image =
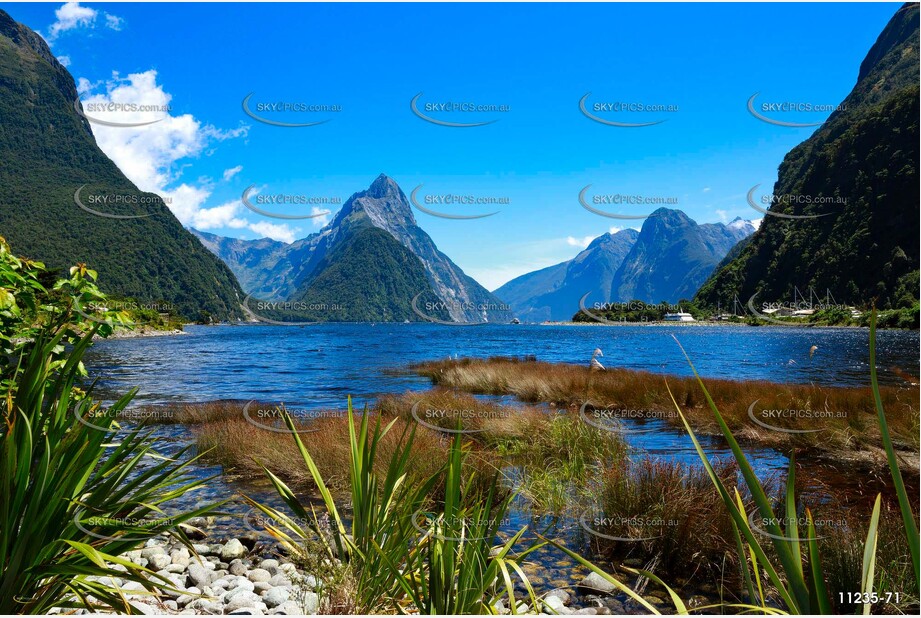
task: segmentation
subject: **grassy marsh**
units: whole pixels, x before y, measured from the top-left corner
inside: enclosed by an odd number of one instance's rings
[[[679,429],[680,423],[666,388],[666,381],[683,412],[697,432],[717,435],[719,429],[693,378],[622,369],[593,371],[586,367],[501,357],[486,359],[439,360],[412,365],[414,371],[431,379],[436,386],[473,393],[514,396],[525,402],[542,402],[573,410],[590,400],[597,407],[626,410],[651,418],[662,418]],[[740,381],[707,379],[708,388],[734,435],[742,441],[787,451],[802,451],[804,456],[847,462],[868,469],[886,469],[886,455],[880,446],[880,435],[870,388],[823,387],[814,385],[778,384],[765,381]],[[917,388],[881,387],[881,395],[902,468],[916,474],[919,467],[919,392]],[[749,409],[756,418],[784,430],[815,430],[808,433],[793,433],[769,429],[754,422]]]

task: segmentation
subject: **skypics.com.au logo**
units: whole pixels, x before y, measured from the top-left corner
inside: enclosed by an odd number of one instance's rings
[[[451,408],[445,408],[429,404],[423,400],[414,404],[411,410],[412,417],[420,424],[435,431],[452,434],[475,434],[486,430],[484,422],[511,418],[511,412],[507,409]]]
[[[579,100],[579,108],[583,115],[595,122],[609,126],[625,128],[637,128],[654,126],[666,122],[662,115],[679,112],[679,106],[674,104],[652,103],[636,100],[597,101],[590,104],[589,99],[592,93],[588,92]],[[638,120],[642,117],[655,119],[630,122],[627,119]]]
[[[253,294],[248,294],[242,304],[242,308],[252,320],[268,324],[284,326],[303,326],[317,324],[317,320],[304,320],[300,319],[290,320],[275,319],[267,317],[264,313],[269,313],[281,317],[287,314],[296,317],[305,313],[325,313],[342,311],[346,309],[345,305],[334,303],[310,303],[302,301],[278,301],[252,300]]]
[[[411,191],[410,201],[415,208],[427,214],[445,219],[460,220],[468,220],[484,218],[498,214],[499,210],[483,214],[451,214],[443,211],[445,207],[463,207],[461,208],[484,206],[494,207],[500,205],[505,206],[510,204],[510,198],[506,196],[487,196],[468,193],[454,193],[432,194],[425,195],[420,199],[419,192],[424,185],[420,184]],[[439,207],[439,210],[434,210],[431,206]]]
[[[325,419],[343,419],[345,415],[338,411],[306,408],[290,408],[282,404],[273,404],[259,403],[255,400],[249,400],[242,409],[243,418],[252,425],[260,429],[277,433],[296,433],[301,434],[318,432],[320,428],[309,423],[306,427],[297,428],[292,431],[287,425],[286,416],[296,420],[300,423]]]
[[[243,205],[250,210],[263,216],[279,219],[292,220],[310,219],[329,215],[332,211],[326,210],[320,211],[317,207],[328,205],[341,205],[341,198],[325,196],[311,196],[303,194],[280,193],[258,194],[257,186],[253,183],[243,191],[241,198]],[[297,207],[310,206],[315,210],[309,214],[285,214],[261,209],[263,205],[275,208],[292,206]]]
[[[641,220],[652,216],[652,212],[647,209],[653,206],[657,207],[676,206],[679,202],[678,198],[673,196],[665,196],[634,194],[624,194],[620,193],[588,195],[588,190],[593,186],[589,183],[579,191],[578,199],[581,206],[594,214],[608,218],[627,220]],[[614,206],[640,208],[646,212],[642,214],[629,214],[613,213],[598,206],[607,207]]]
[[[470,101],[421,101],[424,93],[420,92],[410,100],[410,108],[412,113],[419,118],[429,123],[445,127],[462,128],[480,127],[492,124],[499,120],[494,115],[507,113],[511,111],[511,107],[505,104]],[[471,120],[487,117],[489,120]]]
[[[302,121],[305,117],[316,118],[310,114],[319,114],[326,116],[342,112],[342,107],[337,104],[328,104],[286,99],[271,101],[252,101],[256,93],[252,92],[244,97],[241,104],[243,112],[252,119],[267,125],[284,128],[300,128],[317,126],[330,122],[333,118],[327,117],[317,120]]]
[[[148,104],[111,101],[91,102],[82,105],[78,97],[72,104],[76,113],[91,123],[102,126],[118,128],[135,128],[147,126],[160,122],[165,119],[172,110],[168,104]]]
[[[758,184],[751,188],[747,194],[747,202],[750,207],[761,214],[789,220],[802,220],[815,219],[839,213],[848,205],[848,199],[843,196],[827,196],[803,194],[764,195],[760,197],[760,206],[754,198],[755,191],[762,185]],[[795,210],[810,207],[817,207],[822,210],[837,209],[829,212],[822,212],[817,214],[801,215],[791,214],[773,209],[775,207]]]
[[[150,217],[163,211],[161,207],[172,203],[172,198],[168,197],[164,199],[154,194],[147,195],[135,193],[111,193],[113,192],[83,194],[86,184],[77,188],[74,194],[74,203],[82,210],[98,217],[120,220],[136,219]],[[130,215],[125,215],[96,210],[100,207],[113,208],[132,208],[139,207],[156,211],[144,214]]]
[[[846,110],[846,106],[823,103],[819,103],[804,101],[787,101],[761,102],[756,104],[756,98],[761,94],[756,92],[747,100],[747,109],[752,116],[763,122],[778,126],[794,128],[807,128],[821,126],[826,121],[804,123],[781,120],[776,116],[794,113],[828,113]]]
[[[423,320],[434,323],[455,326],[466,326],[483,325],[491,323],[486,319],[490,312],[511,312],[511,306],[503,303],[469,301],[420,300],[425,292],[421,292],[412,299],[411,304],[412,311]],[[484,318],[478,321],[445,320],[433,316],[434,314],[443,313],[454,315],[463,315],[473,312]]]

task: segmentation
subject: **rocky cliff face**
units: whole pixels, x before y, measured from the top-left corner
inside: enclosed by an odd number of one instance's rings
[[[755,231],[752,225],[739,219],[729,224],[698,224],[681,211],[662,208],[656,211],[646,220],[629,254],[625,257],[612,282],[611,296],[614,301],[640,300],[648,303],[665,302],[672,303],[692,297],[722,259],[735,245]]]
[[[792,299],[796,287],[803,291],[812,288],[825,297],[828,292],[841,304],[887,308],[911,307],[918,300],[919,240],[918,120],[919,116],[919,5],[906,3],[895,14],[861,64],[856,85],[840,107],[811,137],[789,152],[780,166],[770,213],[800,218],[768,215],[750,243],[734,259],[720,269],[699,289],[698,301],[713,306],[730,303],[737,295],[743,302],[756,295],[761,303]],[[835,198],[835,205],[819,204],[815,198]],[[789,198],[812,197],[812,204]]]
[[[652,303],[663,301],[671,303],[691,297],[730,250],[752,234],[755,229],[751,223],[738,218],[728,224],[697,224],[681,211],[662,208],[653,213],[645,222],[640,232],[630,229],[600,236],[572,260],[518,277],[495,291],[496,295],[510,304],[516,316],[525,321],[568,320],[579,311],[579,300],[588,293],[587,303],[641,301]]]
[[[329,224],[319,232],[289,245],[265,239],[257,241],[242,241],[196,232],[206,245],[234,270],[247,292],[263,298],[288,299],[303,297],[331,264],[327,256],[367,227],[382,229],[419,260],[432,292],[443,305],[438,311],[447,313],[450,319],[459,322],[507,322],[512,318],[505,305],[466,274],[436,247],[435,243],[417,224],[408,199],[394,180],[382,174],[367,189],[351,196]],[[348,254],[351,261],[358,262],[354,247]],[[360,247],[371,246],[365,242]],[[357,289],[350,293],[360,294]]]
[[[611,298],[611,284],[615,274],[636,240],[638,233],[630,228],[614,234],[607,233],[593,240],[588,247],[571,260],[521,276],[505,284],[494,292],[496,296],[510,304],[516,317],[524,321],[532,322],[569,320],[578,309],[579,300],[587,293],[591,293],[590,302],[608,302]]]

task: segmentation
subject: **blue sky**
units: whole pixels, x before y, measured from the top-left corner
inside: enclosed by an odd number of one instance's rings
[[[166,195],[182,223],[227,236],[292,240],[316,231],[327,217],[286,221],[257,215],[240,204],[242,190],[255,184],[254,196],[282,194],[345,200],[384,171],[408,193],[421,183],[420,197],[456,194],[507,200],[496,216],[473,220],[448,220],[416,211],[417,222],[456,263],[491,290],[519,274],[571,258],[591,239],[615,227],[638,227],[642,222],[598,217],[579,206],[578,191],[591,183],[590,194],[624,194],[671,200],[699,223],[761,217],[744,200],[753,185],[768,194],[784,154],[814,130],[784,127],[757,120],[745,109],[748,98],[759,91],[758,103],[838,104],[852,88],[862,59],[899,4],[439,4],[232,4],[67,4],[0,4],[10,15],[43,34],[80,84],[82,101],[167,104],[170,111],[107,117],[131,121],[163,118],[153,126],[130,128],[92,127],[101,146],[138,186]],[[428,112],[429,117],[459,123],[497,120],[486,126],[458,128],[435,125],[412,114],[409,100],[422,91],[419,105],[458,101],[507,107],[508,111],[458,113]],[[258,112],[263,118],[290,123],[330,120],[318,126],[291,128],[264,124],[244,114],[240,101],[251,92],[253,111],[258,103],[279,102],[339,107],[339,112]],[[613,127],[590,120],[579,109],[579,100],[591,91],[587,105],[621,102],[665,107],[653,112],[600,111],[595,115],[618,122],[666,121],[649,127]],[[765,115],[791,122],[821,122],[829,112],[766,111]],[[261,205],[262,209],[291,214],[318,212],[330,207]],[[454,214],[478,214],[498,208],[450,205],[430,207]],[[613,213],[638,214],[652,209],[629,205],[598,207]]]

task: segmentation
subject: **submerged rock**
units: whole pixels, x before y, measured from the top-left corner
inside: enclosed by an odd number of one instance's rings
[[[610,582],[597,573],[592,572],[585,576],[579,585],[579,587],[589,592],[599,592],[609,594],[616,590],[617,588],[614,584]]]
[[[560,600],[562,604],[566,605],[570,602],[571,596],[569,592],[564,589],[558,588],[548,592],[545,598],[556,598]]]

